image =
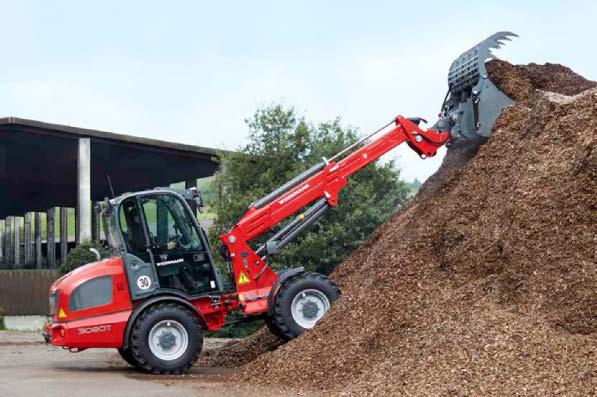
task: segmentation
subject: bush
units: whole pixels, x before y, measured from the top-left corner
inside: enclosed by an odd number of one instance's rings
[[[4,311],[3,307],[0,306],[0,330],[5,330],[4,315]]]
[[[80,244],[69,252],[65,260],[65,263],[61,264],[57,271],[58,271],[59,275],[64,275],[77,268],[86,264],[97,261],[96,255],[90,251],[90,248],[94,248],[98,250],[102,259],[111,255],[98,241],[85,241]]]

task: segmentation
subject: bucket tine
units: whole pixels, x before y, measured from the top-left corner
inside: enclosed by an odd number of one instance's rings
[[[485,66],[485,62],[497,58],[491,50],[500,48],[517,36],[514,32],[502,31],[492,35],[463,53],[451,64],[448,74],[448,80],[449,92],[444,102],[436,128],[450,131],[452,138],[452,144],[459,143],[475,143],[482,142],[489,137],[495,121],[504,107],[514,102],[494,85],[488,76]]]

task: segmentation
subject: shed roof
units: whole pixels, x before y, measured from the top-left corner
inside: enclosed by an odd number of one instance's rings
[[[91,198],[98,201],[111,194],[108,177],[111,181],[115,194],[167,185],[174,183],[213,175],[218,167],[218,149],[164,141],[111,132],[75,127],[13,117],[0,118],[0,217],[11,215],[20,215],[28,211],[41,211],[54,206],[75,207],[77,197],[77,148],[79,138],[91,138]]]

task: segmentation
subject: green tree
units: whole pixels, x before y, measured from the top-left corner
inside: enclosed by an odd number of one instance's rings
[[[263,196],[311,166],[321,161],[322,157],[328,158],[356,141],[358,137],[355,130],[341,126],[339,120],[313,125],[298,116],[293,108],[285,108],[279,104],[259,109],[247,122],[249,130],[249,143],[236,152],[224,153],[221,158],[221,169],[213,179],[214,189],[220,194],[220,199],[214,202],[214,211],[217,217],[211,232],[212,239],[229,229],[244,213],[251,202]],[[353,175],[346,186],[340,193],[339,205],[331,210],[314,225],[281,251],[271,264],[274,269],[298,266],[304,266],[310,270],[328,273],[341,261],[368,238],[375,228],[386,220],[406,200],[409,189],[406,183],[399,180],[399,172],[392,163],[381,164],[376,162]]]

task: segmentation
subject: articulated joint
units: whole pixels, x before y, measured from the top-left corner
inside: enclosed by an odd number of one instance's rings
[[[408,145],[424,159],[425,158],[434,156],[439,148],[448,142],[450,136],[449,132],[443,131],[438,132],[433,129],[424,130],[418,127],[418,123],[425,120],[418,118],[414,118],[408,119],[401,116],[397,116],[396,123],[401,126],[406,136]]]

